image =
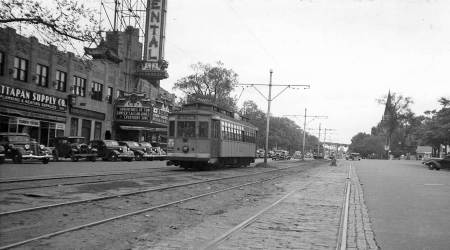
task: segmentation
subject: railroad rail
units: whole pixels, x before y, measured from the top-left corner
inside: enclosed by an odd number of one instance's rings
[[[261,180],[250,182],[210,192],[205,193],[198,195],[151,207],[143,209],[96,221],[46,234],[24,240],[3,246],[0,246],[0,250],[16,247],[35,241],[56,236],[62,234],[86,228],[102,224],[127,217],[140,214],[157,209],[173,205],[200,198],[235,189],[238,189],[247,186],[270,181],[285,176],[282,174]],[[293,167],[288,167],[244,175],[220,178],[216,178],[208,180],[183,184],[175,185],[167,187],[148,189],[129,193],[98,198],[72,202],[56,204],[45,206],[12,211],[0,214],[1,216],[24,212],[53,207],[92,201],[116,197],[121,197],[129,195],[147,192],[157,191],[180,187],[202,183],[228,179],[237,178],[267,173],[285,170],[293,168],[298,168],[298,166],[291,166]]]

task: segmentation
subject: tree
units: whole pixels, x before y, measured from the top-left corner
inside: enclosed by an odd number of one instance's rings
[[[77,2],[76,0],[58,0],[46,1],[45,4],[36,0],[4,0],[0,2],[0,25],[7,25],[15,27],[24,24],[28,27],[34,28],[40,35],[44,42],[50,44],[54,44],[58,46],[71,43],[71,40],[93,43],[97,36],[98,23],[95,17],[94,11]]]
[[[428,111],[424,113],[430,116],[425,119],[421,132],[422,132],[422,144],[426,144],[431,145],[440,153],[440,145],[450,145],[450,99],[443,97],[439,99],[439,102],[442,106],[440,110],[436,111],[437,110]]]
[[[224,107],[233,111],[237,109],[236,102],[237,102],[235,98],[231,97],[231,93],[238,82],[238,75],[231,69],[225,68],[223,63],[219,61],[216,65],[204,64],[200,62],[190,66],[194,71],[194,73],[180,79],[175,83],[174,88],[182,91],[187,97],[192,96],[199,96],[206,97],[219,106]]]

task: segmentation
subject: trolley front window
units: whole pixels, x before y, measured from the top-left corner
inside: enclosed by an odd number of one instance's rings
[[[169,136],[172,137],[173,137],[175,133],[174,134],[175,130],[175,121],[170,121],[169,124]]]
[[[191,137],[195,137],[195,121],[178,121],[177,124],[177,137],[183,137],[187,138]]]
[[[208,138],[209,128],[209,123],[207,122],[199,122],[199,137],[204,138]]]

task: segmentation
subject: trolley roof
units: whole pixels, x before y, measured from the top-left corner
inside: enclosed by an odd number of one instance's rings
[[[215,105],[206,103],[198,102],[191,102],[193,103],[184,104],[181,109],[181,110],[170,113],[170,117],[171,116],[182,114],[187,114],[210,115],[218,115],[219,120],[231,120],[253,127],[257,130],[257,127],[250,123],[248,117],[242,115],[223,108],[219,107]]]

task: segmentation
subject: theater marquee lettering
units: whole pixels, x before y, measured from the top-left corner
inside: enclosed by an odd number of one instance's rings
[[[151,121],[152,119],[152,108],[150,107],[131,107],[119,106],[117,107],[116,108],[116,119],[119,120],[123,120],[142,121]]]
[[[60,111],[66,111],[67,107],[66,99],[61,98],[41,93],[39,93],[24,89],[20,88],[7,86],[0,83],[0,100],[5,101],[24,104],[38,107],[48,109]]]

